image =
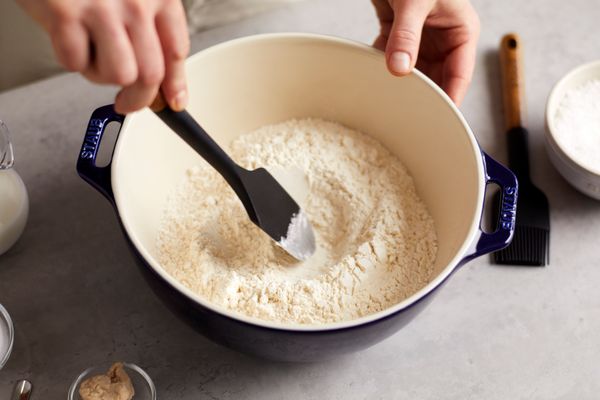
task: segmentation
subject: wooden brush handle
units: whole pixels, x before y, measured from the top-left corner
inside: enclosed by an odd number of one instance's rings
[[[513,32],[503,37],[500,46],[500,60],[505,121],[507,131],[516,127],[524,127],[524,122],[525,108],[524,87],[522,53],[521,49],[522,45],[519,36]]]

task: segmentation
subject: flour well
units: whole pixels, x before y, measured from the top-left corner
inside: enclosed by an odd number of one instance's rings
[[[161,263],[165,270],[186,286],[208,301],[244,315],[282,323],[315,324],[350,320],[378,312],[396,304],[425,286],[431,278],[437,247],[433,221],[423,203],[418,197],[412,179],[400,162],[381,145],[367,136],[336,123],[315,119],[301,119],[265,127],[241,136],[229,146],[229,152],[236,161],[248,169],[264,166],[282,180],[287,169],[295,182],[282,182],[284,187],[305,187],[307,193],[290,192],[300,204],[313,226],[317,242],[317,252],[306,262],[296,262],[249,220],[243,206],[222,178],[203,161],[189,170],[178,191],[171,196],[158,240]]]

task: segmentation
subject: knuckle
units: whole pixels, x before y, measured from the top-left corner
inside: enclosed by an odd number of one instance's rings
[[[451,36],[455,43],[457,43],[461,45],[469,43],[474,37],[474,33],[470,27],[465,27],[464,29],[458,32],[456,32]]]
[[[64,31],[58,29],[51,32],[51,40],[58,60],[68,71],[81,71],[85,66],[87,62],[86,55],[86,50],[79,47],[76,42],[66,35]]]
[[[102,12],[97,9],[93,12],[87,13],[85,19],[86,19],[85,24],[92,27],[91,31],[92,35],[96,32],[97,36],[93,36],[92,39],[97,40],[101,37],[111,41],[117,40],[120,33],[119,28],[119,23],[112,17],[112,13],[108,12]],[[105,6],[97,6],[101,8]]]
[[[453,78],[459,82],[464,86],[469,86],[471,83],[471,77],[465,74],[461,74],[459,75],[455,75]]]
[[[170,53],[170,58],[175,61],[182,61],[186,59],[189,54],[190,48],[190,42],[188,37],[187,37],[176,44],[172,49]]]
[[[127,0],[125,3],[126,10],[132,18],[138,20],[145,19],[148,13],[147,10],[148,10],[147,6],[144,1],[140,0]]]
[[[473,7],[469,4],[467,4],[467,8],[463,10],[463,24],[467,32],[472,36],[478,36],[480,32],[481,24],[480,19],[478,14]]]
[[[111,76],[109,78],[111,81],[120,86],[128,86],[135,82],[137,77],[135,71],[131,68],[118,68],[111,72]]]
[[[50,13],[57,24],[63,24],[71,22],[76,19],[76,13],[74,8],[68,6],[67,2],[53,1],[50,4]]]
[[[97,20],[105,22],[108,20],[113,18],[115,12],[110,2],[104,1],[96,1],[89,3],[84,9],[84,13],[88,20],[89,19]]]
[[[390,32],[390,39],[416,45],[418,42],[418,37],[417,33],[412,30],[405,28],[398,28]]]
[[[85,66],[84,60],[76,49],[72,47],[65,47],[62,52],[61,62],[66,69],[74,72],[78,72],[83,70]]]
[[[164,76],[164,72],[162,68],[156,67],[148,67],[141,70],[138,77],[138,81],[144,86],[155,86],[159,85],[162,81]]]
[[[112,15],[112,13],[107,9],[105,5],[98,5],[94,12],[87,15],[89,19],[93,19],[96,25],[101,26],[103,30],[112,35],[115,31],[114,27],[118,24]]]

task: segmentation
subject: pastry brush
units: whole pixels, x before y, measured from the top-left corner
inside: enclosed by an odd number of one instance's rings
[[[501,40],[500,54],[505,120],[508,151],[509,167],[515,174],[519,183],[519,193],[517,204],[516,225],[513,240],[508,247],[493,254],[496,264],[539,266],[545,266],[549,261],[549,247],[550,227],[549,206],[547,198],[541,190],[535,186],[530,177],[528,146],[528,131],[524,128],[523,115],[523,110],[525,102],[523,78],[521,43],[519,36],[515,34],[508,34]]]

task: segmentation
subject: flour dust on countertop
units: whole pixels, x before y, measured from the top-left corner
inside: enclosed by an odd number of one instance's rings
[[[269,321],[312,325],[356,319],[391,307],[425,286],[430,280],[437,249],[434,222],[417,194],[413,181],[398,159],[372,138],[334,122],[317,119],[299,119],[264,127],[241,136],[231,143],[228,149],[233,159],[248,169],[264,167],[271,171],[307,213],[315,231],[318,246],[315,255],[305,262],[296,262],[250,221],[240,201],[219,174],[203,161],[188,170],[179,188],[169,198],[158,239],[160,263],[168,273],[207,301],[243,315]]]

